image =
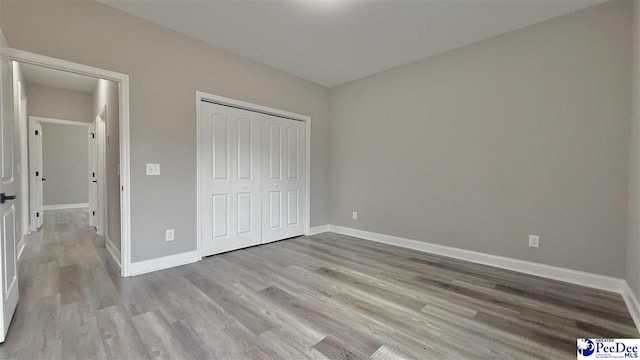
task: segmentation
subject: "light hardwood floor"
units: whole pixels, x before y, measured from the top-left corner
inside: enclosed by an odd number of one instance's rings
[[[639,336],[620,295],[327,233],[312,237],[297,238],[207,258],[198,263],[126,279],[120,278],[118,269],[104,247],[104,241],[88,227],[87,212],[79,210],[45,212],[45,226],[39,233],[30,235],[20,265],[21,300],[6,341],[0,348],[0,357],[31,359],[145,358],[180,359],[198,358],[255,359],[322,359],[363,358],[386,359],[410,358],[419,359],[522,359],[527,358],[576,359],[576,337],[635,338]]]

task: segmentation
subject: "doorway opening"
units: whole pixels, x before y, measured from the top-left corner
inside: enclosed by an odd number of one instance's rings
[[[107,248],[116,261],[120,263],[120,204],[118,110],[118,84],[110,80],[81,75],[35,65],[14,62],[14,73],[25,95],[19,100],[25,103],[28,119],[28,154],[20,153],[20,163],[28,163],[28,169],[23,173],[28,180],[28,204],[25,195],[23,204],[29,207],[29,229],[23,229],[25,234],[37,231],[43,226],[46,211],[59,213],[77,208],[78,212],[64,212],[68,216],[78,217],[75,222],[93,226],[98,236],[104,236]],[[24,114],[20,114],[19,122],[25,122]]]
[[[69,209],[82,209],[89,210],[91,182],[89,174],[91,148],[95,146],[91,139],[90,129],[91,123],[82,121],[51,118],[28,115],[28,171],[22,172],[28,175],[28,196],[29,204],[28,219],[29,227],[23,230],[25,234],[36,231],[41,228],[44,222],[44,212]],[[44,87],[37,83],[38,79],[30,77],[26,99],[32,99],[34,105],[28,106],[29,112],[48,111],[47,107],[34,106],[42,100],[40,91],[51,92],[58,92],[63,95],[72,93],[66,89],[48,86]],[[66,100],[72,108],[71,100],[62,98],[57,100]]]
[[[97,235],[104,236],[104,245],[120,267],[120,275],[129,276],[130,253],[129,128],[129,88],[127,75],[13,49],[7,49],[4,56],[13,62],[13,68],[16,129],[16,160],[20,184],[17,204],[21,215],[16,228],[21,230],[19,238],[40,228],[45,220],[44,212],[75,210],[77,214],[86,213],[86,225],[94,227]],[[24,248],[24,241],[20,240],[19,249]],[[77,101],[77,106],[71,106],[69,101]]]

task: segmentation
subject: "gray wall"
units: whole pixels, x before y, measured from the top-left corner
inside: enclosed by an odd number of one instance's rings
[[[107,177],[107,196],[108,214],[107,235],[114,245],[119,249],[121,248],[120,223],[120,181],[118,169],[119,161],[119,96],[118,85],[116,82],[100,79],[94,95],[94,107],[93,112],[97,115],[106,105],[107,113],[106,125],[107,137],[106,149]]]
[[[0,46],[6,46],[7,44],[6,39],[2,30],[4,28],[2,18],[2,16],[0,16]],[[3,10],[2,11],[3,5],[2,1],[0,1],[0,2],[0,14],[2,14]]]
[[[626,242],[629,147],[631,30],[630,1],[613,1],[340,86],[331,90],[330,161],[330,222],[335,224],[460,248],[619,277],[624,276]],[[537,249],[528,247],[528,234],[541,235],[541,246]],[[352,209],[359,211],[358,221],[351,220]]]
[[[84,126],[76,126],[42,123],[43,171],[43,176],[46,180],[43,186],[43,199],[44,205],[54,205],[88,203],[89,199],[88,178],[89,171],[88,160],[88,128]]]
[[[626,255],[626,279],[629,285],[634,292],[636,297],[640,298],[640,1],[633,0],[633,66],[632,81],[633,85],[631,95],[632,102],[631,125],[630,136],[631,134],[629,184],[628,239]]]
[[[5,1],[3,5],[2,28],[9,43],[14,47],[41,54],[129,74],[131,95],[131,166],[132,261],[138,261],[190,251],[196,249],[196,129],[195,94],[197,90],[312,116],[311,206],[312,226],[328,223],[328,89],[310,82],[148,22],[96,2],[41,2]],[[148,161],[161,163],[161,176],[145,177],[145,165]],[[170,228],[175,229],[175,241],[164,242],[164,231]]]
[[[29,116],[35,116],[52,118],[84,122],[93,122],[94,118],[93,109],[93,98],[91,93],[81,92],[38,84],[28,83],[26,87],[27,96],[29,97],[28,110]]]
[[[43,199],[44,205],[52,205],[88,203],[88,150],[87,127],[78,126],[58,125],[43,123],[43,173],[46,180],[43,186]],[[41,117],[76,121],[89,123],[93,121],[93,95],[89,93],[76,91],[32,83],[27,83],[26,92],[28,98],[27,109],[28,115]]]

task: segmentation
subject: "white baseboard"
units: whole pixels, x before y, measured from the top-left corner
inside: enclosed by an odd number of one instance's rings
[[[195,250],[178,254],[131,263],[130,266],[130,275],[134,276],[165,269],[178,266],[189,264],[200,260],[197,250]]]
[[[77,203],[73,204],[68,204],[48,205],[44,205],[43,208],[44,211],[51,210],[75,209],[78,208],[87,208],[89,207],[89,203]]]
[[[330,231],[329,230],[329,225],[321,225],[319,226],[311,227],[310,226],[309,231],[306,235],[308,236],[312,236],[321,233]]]
[[[110,238],[108,237],[109,236],[105,237],[105,245],[108,251],[111,255],[118,265],[120,268],[121,266],[121,261],[120,263],[121,258],[121,254],[120,252]]]
[[[372,241],[444,256],[496,267],[570,283],[618,293],[622,293],[625,283],[623,279],[554,266],[494,255],[435,244],[404,238],[333,225],[328,225],[329,231],[344,235],[356,237]]]
[[[23,235],[22,237],[18,243],[17,248],[18,246],[18,253],[17,255],[18,261],[22,255],[25,248],[25,240]]]
[[[621,293],[629,311],[632,318],[636,326],[636,328],[640,329],[640,304],[637,298],[630,287],[626,281],[625,281],[622,293]]]

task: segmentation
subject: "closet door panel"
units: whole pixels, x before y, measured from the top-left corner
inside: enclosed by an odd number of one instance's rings
[[[269,219],[269,227],[268,231],[278,230],[282,228],[282,215],[281,217],[282,209],[282,193],[279,191],[268,191],[269,201],[269,208],[267,209],[268,213],[267,215]]]
[[[285,238],[303,235],[305,228],[304,220],[305,198],[306,173],[305,154],[306,149],[305,136],[305,122],[283,119],[283,130],[286,135],[286,140],[284,143],[286,155],[285,159],[287,174],[283,185],[287,195],[286,208],[287,220],[285,224],[284,234]]]
[[[262,182],[263,196],[263,202],[265,205],[262,210],[263,225],[262,230],[262,243],[266,243],[282,239],[284,238],[285,202],[283,191],[284,187],[283,176],[284,178],[284,163],[283,128],[281,119],[273,116],[263,115],[262,119],[262,125],[263,149],[262,153],[263,159],[263,171],[265,175]]]
[[[237,177],[234,182],[236,187],[236,210],[238,248],[256,245],[261,243],[261,171],[260,167],[261,157],[260,114],[238,109],[232,109],[236,112],[237,126],[237,157],[236,161],[237,167],[236,171]]]
[[[303,122],[265,115],[265,119],[263,127],[263,157],[264,171],[270,175],[265,177],[263,182],[264,202],[270,205],[263,209],[263,243],[279,240],[304,234],[304,221],[303,223],[305,174],[304,168],[305,148],[304,138],[305,134]]]
[[[282,180],[282,173],[281,169],[282,159],[281,135],[282,129],[279,124],[269,123],[265,125],[267,133],[267,146],[268,158],[267,163],[269,167],[269,179],[274,180]]]
[[[200,155],[201,181],[201,221],[203,254],[208,255],[221,252],[233,243],[233,232],[231,219],[232,213],[232,202],[233,188],[230,174],[231,168],[230,163],[233,157],[231,144],[233,139],[231,132],[232,117],[226,111],[211,104],[203,103],[201,107]]]
[[[202,102],[201,107],[200,156],[202,252],[204,256],[215,254],[261,243],[260,210],[260,141],[258,120],[253,113],[228,107]]]
[[[298,225],[300,220],[299,207],[299,190],[288,190],[287,193],[287,223],[288,226],[294,226]]]

